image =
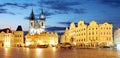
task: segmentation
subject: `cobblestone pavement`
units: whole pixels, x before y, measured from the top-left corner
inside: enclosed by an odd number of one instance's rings
[[[0,58],[120,58],[120,50],[108,48],[109,49],[64,49],[50,48],[38,48],[34,49],[26,48],[0,48]]]

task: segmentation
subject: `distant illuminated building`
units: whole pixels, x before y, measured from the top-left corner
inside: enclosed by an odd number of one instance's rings
[[[102,24],[98,24],[94,21],[91,21],[89,25],[87,25],[83,22],[85,21],[79,21],[77,27],[76,26],[73,21],[72,23],[71,23],[69,28],[67,27],[64,34],[62,36],[62,40],[61,38],[62,43],[68,42],[69,43],[76,45],[76,47],[83,48],[92,48],[103,47],[108,46],[109,47],[113,47],[114,43],[113,45],[113,39],[112,35],[113,37],[112,30],[112,26],[113,28],[112,24],[110,24],[106,22]]]
[[[23,39],[24,35],[24,32],[22,31],[22,27],[20,26],[19,25],[16,31],[13,31],[10,29],[9,28],[3,29],[0,30],[0,47],[19,47],[24,45]]]
[[[14,37],[13,32],[13,31],[8,28],[4,29],[1,29],[0,32],[0,46],[3,47],[8,47],[12,46]]]
[[[21,26],[18,26],[17,30],[15,31],[14,32],[14,46],[17,47],[24,46],[24,31],[23,31]]]
[[[116,47],[120,49],[120,29],[119,27],[116,31],[115,29],[114,36],[114,42],[116,46]]]
[[[35,46],[40,45],[51,45],[49,46],[53,45],[57,45],[58,43],[58,34],[56,33],[50,32],[52,33],[46,32],[42,32],[41,34],[37,34],[37,33],[33,35],[29,34],[26,35],[26,46],[35,45]]]
[[[46,19],[42,9],[39,20],[35,20],[33,9],[30,16],[29,32],[25,37],[26,38],[25,43],[26,46],[35,45],[33,46],[42,45],[57,45],[58,43],[58,34],[53,32],[46,32],[45,29],[45,19]]]

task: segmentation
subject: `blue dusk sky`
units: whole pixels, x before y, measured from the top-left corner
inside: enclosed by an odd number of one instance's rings
[[[65,29],[65,27],[68,27],[71,21],[76,23],[81,20],[84,20],[86,24],[93,20],[100,24],[101,23],[108,22],[113,24],[114,29],[120,27],[120,0],[0,0],[0,29],[6,28],[10,28],[15,31],[18,25],[22,25],[22,27],[24,31],[28,31],[29,29],[29,19],[28,19],[30,15],[32,8],[34,11],[34,13],[36,17],[36,19],[38,19],[41,12],[42,7],[46,16],[46,30],[48,31],[63,32]]]

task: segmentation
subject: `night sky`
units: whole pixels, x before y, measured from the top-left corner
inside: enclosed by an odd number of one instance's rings
[[[41,12],[42,7],[44,11],[44,12],[46,16],[46,30],[48,31],[63,32],[65,29],[65,27],[68,27],[71,21],[76,23],[81,20],[84,20],[87,25],[90,21],[94,20],[98,23],[101,23],[108,22],[113,24],[114,28],[115,29],[119,27],[120,27],[120,0],[0,0],[0,29],[6,28],[10,28],[14,30],[16,30],[16,29],[18,25],[22,25],[22,27],[24,31],[28,31],[29,29],[29,19],[28,19],[30,15],[32,8],[34,11],[34,13],[36,17],[36,21],[38,19]]]

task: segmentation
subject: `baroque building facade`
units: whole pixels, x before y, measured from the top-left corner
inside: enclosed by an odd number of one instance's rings
[[[29,26],[29,31],[27,35],[25,36],[26,40],[25,41],[25,45],[28,46],[34,45],[36,47],[38,45],[49,45],[49,46],[53,45],[57,45],[58,43],[58,34],[55,32],[46,32],[45,27],[45,22],[46,18],[43,12],[43,11],[42,9],[41,13],[39,17],[39,20],[35,20],[35,18],[33,10],[32,11],[30,15]]]
[[[14,36],[14,45],[12,46],[19,47],[25,46],[24,45],[24,31],[23,31],[21,26],[18,26],[16,30],[16,31],[13,32]]]
[[[23,37],[24,37],[24,31],[21,30],[20,31],[18,27],[16,31],[12,31],[11,29],[8,28],[2,29],[0,30],[0,47],[20,47],[20,46],[24,46],[24,44],[23,44],[24,42],[23,41],[24,38]],[[19,27],[19,26],[18,26]]]
[[[74,22],[71,23],[69,28],[67,27],[64,34],[61,36],[62,40],[61,38],[62,43],[66,43],[67,42],[72,44],[79,48],[91,48],[106,47],[106,46],[109,47],[113,47],[114,46],[113,41],[113,37],[112,28],[113,28],[112,24],[110,24],[106,22],[102,24],[97,24],[97,22],[93,21],[91,21],[89,25],[85,24],[84,21],[79,21],[77,27],[76,26]]]
[[[4,28],[6,29],[1,29],[0,32],[0,47],[11,47],[13,44],[14,35],[12,30],[8,28]]]

